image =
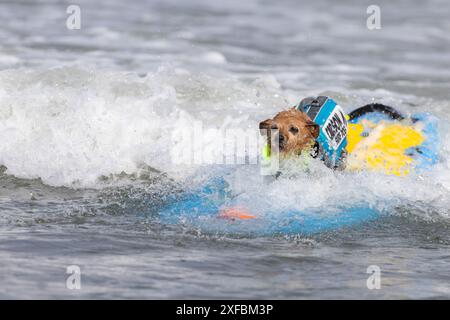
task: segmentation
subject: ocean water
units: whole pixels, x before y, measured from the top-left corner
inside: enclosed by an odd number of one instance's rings
[[[252,0],[248,1],[105,1],[77,1],[81,11],[81,29],[69,30],[66,25],[68,2],[56,1],[0,1],[0,243],[0,298],[157,298],[271,298],[275,299],[328,298],[383,299],[450,298],[450,129],[448,124],[450,105],[450,2],[442,0],[420,1],[376,1],[381,10],[381,30],[368,30],[366,9],[374,1],[321,1],[313,2]],[[305,97],[319,94],[332,96],[346,111],[374,101],[394,106],[406,114],[428,111],[439,119],[440,149],[438,163],[429,171],[403,178],[371,173],[336,173],[320,166],[310,175],[303,175],[265,187],[251,166],[238,166],[241,178],[240,197],[252,200],[253,210],[265,208],[326,211],[337,204],[365,203],[384,213],[381,218],[364,224],[308,236],[277,234],[269,236],[206,232],[183,224],[162,223],[158,213],[171,196],[202,183],[216,172],[216,166],[193,164],[178,165],[172,161],[173,132],[200,121],[207,128],[255,128],[259,122]],[[381,269],[381,289],[369,290],[367,267],[375,265]],[[81,271],[81,289],[69,289],[67,267],[75,264]]]

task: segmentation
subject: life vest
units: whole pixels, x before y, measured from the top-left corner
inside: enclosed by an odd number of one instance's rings
[[[320,127],[320,132],[316,142],[317,155],[321,157],[329,167],[338,167],[346,154],[348,127],[347,116],[341,107],[331,98],[324,96],[319,96],[316,98],[311,98],[311,97],[303,99],[296,107],[297,110],[304,112]]]

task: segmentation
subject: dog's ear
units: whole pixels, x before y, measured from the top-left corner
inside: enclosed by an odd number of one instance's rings
[[[306,127],[311,133],[314,138],[317,139],[320,133],[320,126],[315,123],[312,121],[308,121],[306,125]]]
[[[267,119],[259,123],[259,129],[271,129],[271,128],[273,124],[274,123],[272,119]]]

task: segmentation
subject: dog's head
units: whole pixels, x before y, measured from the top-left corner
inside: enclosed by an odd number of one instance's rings
[[[271,129],[278,130],[278,136],[280,155],[300,154],[303,151],[311,148],[316,138],[319,136],[320,130],[319,126],[310,119],[307,114],[293,108],[279,113],[272,119],[268,119],[263,121],[259,124],[259,128],[267,130],[269,147],[271,142],[270,131]]]

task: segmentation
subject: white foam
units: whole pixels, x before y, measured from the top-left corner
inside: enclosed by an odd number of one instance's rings
[[[275,77],[270,75],[250,81],[244,81],[228,76],[197,75],[186,69],[162,68],[157,72],[142,76],[124,73],[95,71],[73,67],[66,67],[47,70],[10,70],[0,72],[0,164],[7,166],[7,173],[23,178],[40,178],[47,184],[57,186],[102,187],[98,177],[124,173],[132,174],[139,173],[145,165],[168,173],[172,178],[181,179],[199,172],[213,173],[213,168],[174,164],[171,159],[172,133],[176,128],[188,128],[195,121],[201,121],[208,128],[253,128],[260,121],[291,105],[299,95],[308,94],[283,91]],[[449,106],[445,102],[419,100],[425,109],[440,117],[442,140],[441,161],[434,169],[420,176],[413,175],[406,178],[391,177],[374,173],[353,174],[333,172],[318,163],[312,166],[309,174],[297,173],[295,179],[283,178],[269,185],[262,184],[258,170],[244,166],[237,171],[241,176],[240,185],[235,185],[238,198],[250,204],[256,210],[269,207],[278,210],[285,208],[298,209],[319,208],[323,211],[338,205],[362,203],[382,209],[385,205],[406,204],[422,208],[423,204],[445,216],[450,205],[450,142],[445,112]],[[344,108],[370,100],[370,96],[359,95],[355,97],[340,93]],[[396,102],[396,96],[384,91],[387,101]],[[403,103],[401,110],[414,113],[417,108],[409,108]],[[206,181],[200,178],[199,183]]]
[[[189,126],[195,120],[202,120],[207,126],[221,127],[229,121],[236,127],[256,126],[253,121],[264,116],[268,109],[281,109],[284,103],[282,98],[274,96],[270,88],[261,95],[261,88],[244,84],[236,80],[192,75],[187,71],[177,72],[163,68],[158,72],[142,77],[132,74],[113,72],[103,72],[68,67],[41,71],[28,71],[12,70],[0,72],[0,135],[2,139],[0,146],[0,163],[8,167],[8,173],[25,178],[40,178],[46,183],[52,185],[67,185],[96,186],[100,176],[122,173],[136,173],[143,164],[162,170],[183,175],[187,169],[172,165],[170,157],[171,133],[174,128]]]
[[[12,55],[4,54],[0,53],[0,65],[13,66],[21,62],[21,60],[17,57]]]
[[[204,53],[202,57],[203,57],[204,61],[209,63],[216,64],[225,64],[227,61],[225,57],[222,53],[214,51],[211,51]]]

